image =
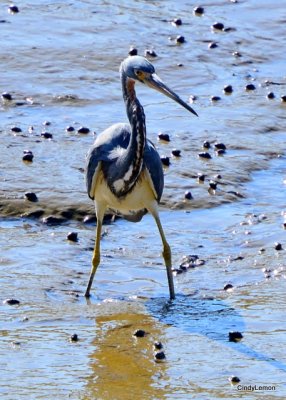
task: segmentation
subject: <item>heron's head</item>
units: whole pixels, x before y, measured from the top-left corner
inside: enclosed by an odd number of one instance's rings
[[[155,72],[154,66],[145,58],[141,56],[130,56],[121,63],[120,70],[121,75],[125,75],[130,79],[141,82],[149,87],[154,89],[167,96],[178,103],[189,111],[197,116],[197,113],[162,81],[159,77]]]

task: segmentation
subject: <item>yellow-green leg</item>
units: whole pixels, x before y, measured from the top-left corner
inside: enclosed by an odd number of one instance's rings
[[[98,266],[100,262],[100,246],[101,234],[104,211],[99,212],[99,210],[97,210],[97,221],[96,236],[95,243],[92,260],[92,266],[89,280],[87,288],[85,293],[85,297],[90,297],[90,292],[94,277],[95,274]]]
[[[173,278],[172,270],[171,251],[170,247],[166,239],[161,223],[157,210],[150,210],[150,211],[154,218],[158,227],[162,242],[163,246],[163,251],[162,253],[164,260],[167,272],[168,283],[169,287],[170,298],[171,300],[175,299],[175,294]]]

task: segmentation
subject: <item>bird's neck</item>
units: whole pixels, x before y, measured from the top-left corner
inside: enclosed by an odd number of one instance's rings
[[[133,188],[142,169],[143,161],[143,157],[146,140],[145,116],[143,108],[136,96],[135,89],[135,84],[134,80],[124,77],[122,80],[123,97],[126,105],[126,109],[131,128],[131,135],[129,143],[124,156],[121,160],[122,175],[122,179],[124,183],[117,194],[119,196],[124,196]]]

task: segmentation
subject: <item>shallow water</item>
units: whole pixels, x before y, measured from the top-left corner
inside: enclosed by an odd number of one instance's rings
[[[19,14],[12,15],[6,12],[7,4],[2,2],[0,53],[3,67],[0,76],[1,91],[12,93],[13,99],[0,105],[1,124],[0,193],[1,294],[0,389],[1,399],[163,399],[210,399],[233,398],[256,399],[282,399],[286,398],[285,317],[285,197],[285,106],[279,98],[285,94],[284,41],[285,8],[281,2],[251,0],[237,3],[206,0],[204,17],[193,16],[190,2],[107,2],[73,1],[68,3],[22,1]],[[178,268],[184,255],[195,254],[206,263],[175,276],[176,300],[169,304],[166,275],[160,255],[161,244],[153,219],[147,215],[140,224],[133,224],[119,219],[104,226],[102,242],[102,261],[95,279],[92,298],[87,303],[83,295],[88,276],[94,240],[94,226],[82,223],[83,216],[94,211],[85,191],[83,172],[85,154],[96,134],[112,123],[126,120],[118,74],[119,62],[127,55],[130,45],[136,46],[142,55],[146,48],[153,48],[159,56],[152,60],[159,75],[186,100],[191,95],[198,96],[193,106],[199,115],[197,119],[158,94],[139,86],[137,91],[146,111],[148,135],[157,145],[160,155],[169,155],[174,147],[182,151],[182,158],[171,158],[171,166],[165,170],[165,189],[162,201],[161,219],[172,248],[174,268]],[[42,217],[50,214],[67,217],[62,225],[50,226],[26,216],[35,211]],[[232,375],[239,376],[242,385],[275,386],[275,390],[242,391],[227,380]],[[163,342],[166,360],[160,363],[154,361],[153,342]],[[208,161],[198,158],[204,140],[210,140],[212,158]],[[65,132],[67,125],[89,127],[91,132],[86,135]],[[209,28],[217,20],[234,29],[228,32],[214,32]],[[228,342],[228,331],[242,331],[244,338],[240,343]],[[22,156],[25,149],[33,150],[35,160],[30,164],[23,163]],[[227,146],[225,155],[217,156],[212,145],[217,141]],[[33,203],[24,200],[24,192],[35,191],[40,201]],[[170,144],[156,141],[159,130],[171,136]],[[65,239],[69,231],[78,231],[79,241],[73,244]],[[186,43],[178,47],[173,40],[179,34],[186,36]],[[148,334],[143,338],[134,338],[133,331],[143,328]],[[1,302],[9,298],[19,299],[20,305],[10,306]],[[208,191],[210,179],[219,182],[215,192]],[[231,84],[234,90],[231,95],[224,95],[223,86]],[[169,22],[176,17],[182,18],[183,25],[176,27]],[[247,83],[254,83],[257,90],[247,93],[244,88]],[[53,134],[53,140],[43,139],[40,135],[43,130]],[[197,183],[197,173],[206,174],[205,184]],[[183,194],[190,189],[194,200],[186,201]],[[220,95],[221,101],[214,103],[210,102],[211,95]],[[218,48],[207,49],[210,41],[217,41]],[[69,336],[78,333],[79,341],[72,343]],[[12,126],[19,126],[23,132],[11,133]],[[271,101],[265,97],[272,90],[276,97]],[[275,250],[275,242],[281,242],[283,250]],[[232,290],[222,290],[227,283],[234,285]],[[233,51],[239,51],[242,57],[233,57]]]

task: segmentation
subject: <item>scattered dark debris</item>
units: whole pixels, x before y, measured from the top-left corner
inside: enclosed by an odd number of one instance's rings
[[[67,236],[67,240],[74,242],[77,242],[78,240],[78,233],[76,232],[69,232]]]
[[[213,102],[216,102],[221,100],[221,97],[219,96],[211,96],[210,100]]]
[[[161,361],[166,359],[165,353],[162,351],[158,352],[156,352],[154,356],[155,360],[157,361]]]
[[[223,290],[227,291],[233,288],[233,285],[229,283],[225,285],[223,289]]]
[[[131,47],[130,48],[128,53],[130,56],[134,56],[138,54],[138,52],[137,48]]]
[[[282,244],[278,242],[276,242],[275,245],[275,250],[279,251],[282,250],[283,250]]]
[[[169,134],[163,133],[159,133],[158,135],[158,139],[163,141],[170,142],[170,138]]]
[[[167,156],[161,156],[161,161],[164,166],[170,166],[170,158]]]
[[[76,129],[72,126],[68,126],[67,128],[66,126],[66,132],[74,132],[75,130]]]
[[[14,305],[19,305],[20,303],[20,301],[16,299],[12,298],[10,299],[5,299],[3,302],[3,304]]]
[[[236,376],[231,376],[230,378],[229,376],[229,381],[233,384],[239,383],[240,381],[240,379]]]
[[[38,200],[38,199],[37,195],[33,192],[26,192],[25,195],[25,199],[26,199],[31,202],[37,202]]]
[[[53,135],[51,133],[47,132],[42,132],[41,134],[41,138],[42,137],[46,139],[52,139],[53,137]]]
[[[221,31],[224,30],[224,24],[220,22],[216,22],[212,25],[212,29]]]
[[[186,191],[185,194],[185,199],[189,200],[193,199],[192,193],[190,191]]]
[[[86,127],[80,127],[77,131],[77,133],[82,134],[88,134],[90,131],[90,129]]]
[[[237,342],[241,341],[241,340],[243,337],[242,333],[238,331],[230,331],[228,337],[229,335],[229,341],[232,342]]]
[[[275,98],[275,94],[273,92],[269,92],[267,95],[267,98],[270,99],[274,99]]]
[[[146,336],[146,332],[144,330],[140,329],[136,330],[133,334],[133,336],[138,337],[140,337],[141,338]]]
[[[207,159],[211,159],[212,158],[210,154],[211,153],[205,152],[201,152],[197,155],[201,158]]]
[[[153,58],[157,57],[157,54],[154,50],[150,49],[146,49],[145,52],[145,56],[148,57],[153,57]]]
[[[187,255],[182,258],[182,261],[178,269],[172,269],[172,272],[177,275],[187,271],[188,269],[192,269],[197,267],[202,266],[205,264],[205,260],[201,259],[200,259],[198,255]]]
[[[70,338],[70,341],[73,342],[78,342],[79,340],[79,338],[77,334],[72,334]]]
[[[208,48],[211,49],[213,49],[218,47],[218,44],[215,42],[211,42],[208,44]]]
[[[200,6],[198,6],[193,9],[193,13],[198,16],[200,16],[204,14],[204,8]]]
[[[173,149],[172,152],[171,152],[174,157],[181,157],[181,150],[175,149]]]
[[[163,344],[159,341],[160,342],[155,342],[154,344],[154,348],[158,350],[161,350],[163,348]]]
[[[254,91],[256,88],[254,84],[248,84],[245,86],[245,90],[248,91]]]

